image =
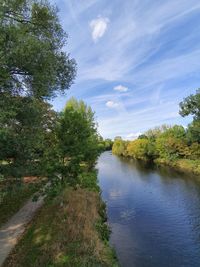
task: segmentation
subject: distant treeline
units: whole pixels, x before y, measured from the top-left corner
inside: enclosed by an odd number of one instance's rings
[[[146,132],[138,137],[138,139],[131,141],[123,141],[120,137],[116,137],[113,145],[112,152],[117,155],[139,159],[147,161],[153,161],[157,163],[163,163],[181,168],[181,169],[191,171],[195,173],[200,173],[200,90],[197,90],[196,94],[190,96],[185,99],[180,104],[180,114],[183,116],[192,115],[193,119],[192,123],[187,126],[186,130],[183,126],[177,125],[172,126],[164,125],[151,129]]]
[[[100,136],[99,135],[98,144],[99,151],[107,151],[112,150],[112,147],[114,142],[110,139],[104,139]]]

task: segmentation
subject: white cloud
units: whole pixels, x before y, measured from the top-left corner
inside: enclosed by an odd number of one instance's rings
[[[119,103],[112,101],[108,101],[107,103],[106,101],[106,106],[110,108],[115,108],[119,107]]]
[[[90,27],[92,31],[92,37],[95,42],[98,41],[99,38],[103,37],[103,35],[104,35],[106,31],[108,26],[109,20],[108,18],[99,17],[99,18],[92,20],[89,25],[90,25]]]
[[[126,139],[131,140],[133,140],[139,137],[142,133],[140,132],[136,132],[138,133],[131,133],[126,136]]]
[[[125,139],[130,139],[137,138],[138,133],[143,133],[147,130],[156,126],[168,123],[173,124],[177,124],[177,119],[180,123],[181,119],[183,121],[178,113],[178,104],[174,104],[174,102],[168,102],[152,106],[151,105],[145,108],[141,108],[140,110],[130,110],[126,112],[120,111],[122,103],[120,105],[117,109],[118,113],[110,114],[110,116],[107,115],[106,118],[103,116],[98,118],[99,131],[104,137],[108,136],[113,139],[115,136],[121,136]],[[131,132],[130,130],[134,130],[135,128],[135,132]]]
[[[128,88],[124,86],[120,85],[116,86],[113,88],[115,91],[123,92],[127,92],[128,90]]]
[[[72,56],[76,58],[79,68],[74,91],[70,89],[69,93],[90,102],[97,115],[100,132],[104,137],[112,137],[120,135],[124,138],[131,138],[139,131],[143,132],[150,128],[163,123],[190,123],[189,119],[178,117],[178,103],[198,86],[200,66],[198,60],[200,53],[198,42],[199,26],[192,32],[193,22],[200,11],[200,2],[196,0],[186,0],[166,1],[163,5],[162,1],[152,1],[151,6],[148,1],[122,1],[119,13],[115,1],[106,1],[90,0],[84,1],[70,0],[65,2],[66,8],[63,12],[63,24],[69,31],[69,43]],[[115,93],[119,90],[114,90],[114,86],[122,86],[128,84],[135,90],[129,90],[125,93]],[[93,16],[94,20],[91,19],[91,14],[97,14],[101,10],[102,17]],[[91,33],[91,41],[97,42],[95,46],[87,40]],[[69,16],[65,16],[70,4],[71,8]],[[177,32],[180,34],[178,40],[173,34]],[[104,41],[102,46],[100,39]]]
[[[133,80],[133,75],[134,71],[139,66],[143,63],[148,62],[149,58],[161,49],[166,40],[168,40],[168,35],[164,38],[162,35],[162,29],[172,29],[178,26],[185,16],[189,16],[200,8],[199,0],[191,0],[191,2],[187,0],[182,0],[180,5],[179,1],[168,1],[164,4],[158,4],[156,0],[150,7],[146,1],[135,1],[127,0],[120,6],[122,15],[112,19],[112,27],[110,27],[109,33],[105,37],[105,41],[103,46],[95,46],[88,48],[87,46],[79,47],[79,51],[81,51],[81,62],[87,62],[84,66],[79,67],[79,78],[82,80],[88,80],[101,79],[107,81],[127,81],[127,78]],[[115,5],[111,0],[110,2],[102,5],[102,11],[107,10],[105,13],[107,17],[111,16],[109,12]],[[100,24],[96,22],[104,21],[105,17],[98,17],[89,23],[93,25],[92,29],[96,28],[95,25]],[[93,39],[98,40],[98,35],[96,30],[92,30]],[[172,48],[171,50],[166,58],[173,58],[174,56]],[[189,31],[191,36],[196,35],[196,32]],[[183,47],[185,42],[181,43],[180,52]],[[94,61],[96,59],[96,64],[89,64]],[[164,58],[164,57],[159,59],[160,63]],[[134,14],[129,10],[135,10]],[[105,28],[107,29],[107,22],[102,24],[106,24]],[[83,41],[87,44],[87,39]],[[92,52],[88,54],[88,49]]]

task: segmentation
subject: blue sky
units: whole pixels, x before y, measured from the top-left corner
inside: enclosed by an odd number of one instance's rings
[[[178,104],[183,98],[192,93],[200,86],[200,0],[115,0],[111,1],[103,0],[51,0],[58,6],[60,19],[64,29],[69,35],[68,44],[66,50],[76,59],[78,66],[78,72],[75,82],[65,96],[59,96],[53,101],[53,105],[56,110],[62,110],[68,98],[72,96],[83,100],[92,107],[95,112],[100,134],[106,138],[113,138],[119,135],[127,139],[131,139],[150,128],[163,124],[181,124],[185,126],[190,122],[191,118],[181,118],[178,113]]]

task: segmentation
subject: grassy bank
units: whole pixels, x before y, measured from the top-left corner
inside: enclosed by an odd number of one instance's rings
[[[67,188],[62,193],[62,194],[50,201],[47,201],[35,219],[29,227],[27,231],[3,266],[8,267],[14,266],[17,267],[39,267],[43,266],[54,267],[67,266],[71,267],[98,266],[117,266],[115,258],[112,249],[109,247],[107,239],[108,235],[108,230],[103,218],[104,209],[98,192],[90,191],[87,189],[77,189]]]
[[[37,191],[38,191],[41,186],[42,182],[43,184],[43,179],[36,177],[26,177],[23,179],[10,179],[2,180],[0,183],[0,226],[7,222],[11,216],[15,214],[32,195]]]
[[[200,160],[181,159],[180,159],[172,161],[166,161],[168,160],[158,158],[158,159],[155,160],[155,163],[162,166],[162,165],[166,165],[174,168],[182,172],[186,173],[190,173],[195,175],[200,176]]]

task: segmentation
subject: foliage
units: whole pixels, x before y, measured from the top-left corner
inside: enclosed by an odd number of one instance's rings
[[[95,192],[100,192],[100,188],[98,184],[97,178],[97,174],[96,170],[93,170],[89,172],[83,172],[78,175],[78,181],[77,181],[79,186],[82,188],[87,188],[88,190],[97,191]]]
[[[147,159],[148,147],[148,140],[146,139],[138,139],[134,141],[133,141],[128,144],[127,150],[127,154],[132,157],[134,157],[138,159],[142,159],[146,160]]]
[[[180,115],[182,115],[184,117],[190,115],[194,116],[193,117],[193,121],[188,127],[188,140],[191,142],[189,143],[196,142],[200,143],[200,89],[198,89],[194,95],[191,95],[184,99],[184,101],[180,103]]]
[[[169,128],[160,135],[156,140],[156,150],[159,156],[160,157],[169,160],[174,160],[174,159],[187,157],[189,154],[189,148],[186,141],[186,133],[185,129],[181,126],[176,125],[174,126]]]
[[[7,220],[19,210],[24,203],[26,201],[29,199],[31,195],[32,195],[40,189],[43,184],[44,184],[45,180],[43,181],[42,179],[38,179],[34,182],[24,183],[24,182],[17,179],[15,180],[9,181],[7,178],[5,181],[1,181],[0,184],[0,225],[2,225],[7,222]]]
[[[181,126],[176,125],[174,126],[164,126],[150,130],[146,133],[145,138],[137,137],[139,138],[128,143],[126,147],[127,142],[120,139],[116,139],[113,146],[113,153],[118,155],[122,155],[145,160],[154,160],[160,158],[167,160],[173,160],[181,158],[188,158],[195,159],[199,158],[199,144],[195,143],[189,144],[187,134],[189,133]]]
[[[48,148],[47,144],[54,127],[54,125],[56,118],[56,113],[52,110],[50,105],[41,100],[30,97],[12,96],[8,94],[2,94],[0,97],[0,160],[5,160],[11,164],[4,166],[4,169],[19,169],[21,165],[21,173],[15,173],[19,176],[21,176],[24,170],[30,168],[40,168],[39,163],[43,157],[44,151]]]
[[[152,160],[158,163],[166,163],[179,168],[183,170],[189,170],[195,173],[200,173],[199,158],[200,160],[200,90],[199,88],[195,94],[189,96],[183,100],[180,104],[180,114],[183,116],[193,115],[193,119],[192,123],[188,125],[187,129],[184,129],[184,127],[177,125],[171,126],[167,125],[163,125],[149,130],[143,134],[139,136],[137,140],[134,140],[130,142],[123,141],[120,137],[115,138],[112,150],[114,154],[119,155],[132,157],[138,159],[148,160]]]
[[[114,145],[113,143],[112,150],[113,154],[121,156],[125,156],[127,154],[127,150],[126,150],[128,143],[129,142],[123,141],[123,140],[119,138],[115,138]]]
[[[188,125],[187,134],[188,141],[191,143],[196,142],[198,142],[200,145],[200,119],[196,119],[195,121],[194,119],[192,123]]]
[[[112,150],[113,142],[111,139],[106,139],[104,140],[100,135],[99,137],[98,144],[99,150],[100,152],[105,151],[107,151]]]
[[[70,88],[76,74],[76,62],[65,52],[67,37],[60,24],[57,13],[57,9],[46,0],[2,0],[0,4],[0,180],[9,184],[1,193],[2,218],[1,223],[8,219],[36,190],[35,201],[39,194],[47,194],[46,205],[21,241],[21,248],[25,243],[25,252],[23,257],[16,256],[15,266],[24,266],[115,266],[116,262],[107,241],[109,229],[100,217],[99,207],[100,203],[99,187],[97,183],[97,174],[93,168],[102,146],[104,151],[110,149],[112,145],[112,141],[108,139],[100,143],[93,111],[82,101],[78,101],[72,98],[67,103],[63,112],[59,113],[55,112],[47,101]],[[23,187],[22,177],[27,176],[35,174],[38,185]],[[19,183],[19,190],[8,190],[15,179]],[[62,195],[66,184],[72,184],[76,190],[65,191],[66,196]],[[39,184],[39,176],[49,177],[43,182]],[[102,236],[97,233],[95,226],[97,222]],[[8,261],[5,266],[13,265],[13,261]],[[20,256],[20,244],[17,248]]]
[[[22,95],[31,96],[38,98],[50,97],[54,96],[56,92],[64,92],[64,90],[69,88],[75,76],[76,70],[76,65],[74,60],[69,58],[68,54],[62,51],[66,42],[67,36],[61,26],[57,15],[57,11],[55,7],[50,5],[47,1],[31,0],[2,0],[0,4],[0,61],[0,92]]]
[[[172,127],[169,125],[163,124],[163,125],[155,127],[146,131],[144,135],[149,139],[154,139],[154,140],[158,137],[164,132],[170,128]]]
[[[148,139],[147,135],[143,134],[142,134],[138,136],[138,139]]]
[[[200,120],[200,89],[198,89],[194,95],[191,95],[184,99],[180,104],[180,113],[182,116],[186,116],[191,115],[193,116],[194,120]]]
[[[62,178],[66,177],[67,174],[71,174],[73,176],[73,180],[80,173],[81,165],[80,167],[81,162],[86,162],[89,167],[93,167],[99,152],[98,149],[98,137],[96,124],[94,120],[94,114],[90,107],[89,107],[82,101],[78,101],[73,98],[67,102],[64,111],[60,116],[60,120],[59,125],[57,130],[58,144],[59,155],[60,157]]]
[[[3,0],[0,4],[0,113],[0,161],[8,164],[0,164],[0,170],[6,177],[19,177],[27,175],[38,175],[45,174],[49,171],[52,160],[58,153],[57,148],[56,129],[58,121],[57,115],[45,100],[53,97],[59,92],[63,92],[70,87],[74,79],[76,72],[76,64],[63,49],[66,43],[67,35],[63,30],[59,21],[56,8],[47,1],[33,0]]]
[[[144,134],[139,136],[138,139],[128,142],[129,141],[124,141],[120,138],[116,138],[114,142],[112,152],[117,155],[123,156],[150,161],[154,161],[157,163],[162,163],[169,164],[178,168],[185,170],[189,170],[195,173],[200,173],[200,169],[198,165],[200,156],[200,145],[197,138],[195,138],[194,132],[191,133],[195,124],[196,128],[196,137],[199,137],[198,133],[200,131],[198,118],[192,122],[186,130],[184,127],[177,125],[172,126],[164,125],[149,130]]]

